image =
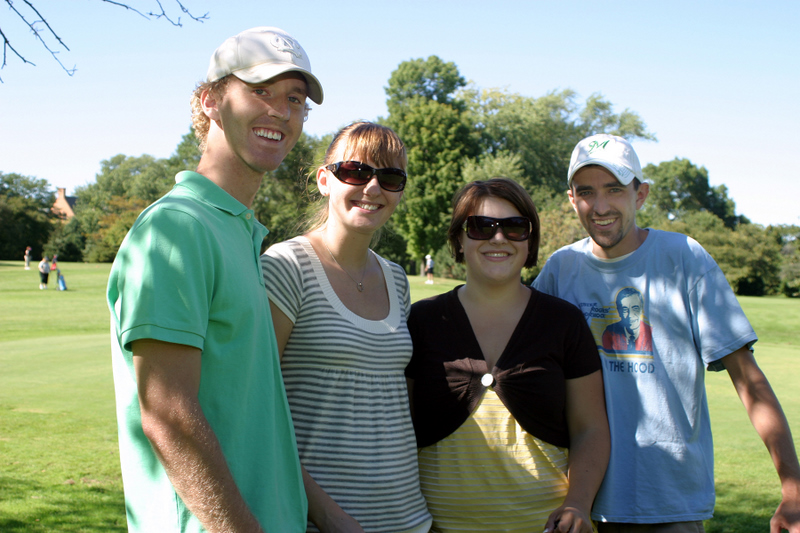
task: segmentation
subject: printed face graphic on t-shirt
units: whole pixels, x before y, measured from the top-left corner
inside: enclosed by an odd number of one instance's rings
[[[634,295],[629,295],[621,300],[621,304],[618,308],[621,320],[627,329],[631,331],[637,338],[638,336],[640,327],[640,320],[642,309],[642,302],[641,297]]]
[[[627,287],[620,290],[617,294],[614,307],[608,310],[615,309],[619,318],[618,320],[607,325],[602,335],[601,345],[602,349],[609,353],[652,353],[652,338],[650,326],[642,320],[643,316],[644,301],[641,292],[632,287]],[[612,311],[608,314],[613,316]]]

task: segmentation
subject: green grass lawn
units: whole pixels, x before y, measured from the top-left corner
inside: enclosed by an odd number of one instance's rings
[[[69,291],[56,291],[52,275],[49,290],[38,291],[38,271],[22,269],[22,262],[0,261],[0,532],[101,532],[126,530],[123,495],[119,467],[109,344],[109,318],[103,294],[110,265],[60,263]],[[760,533],[768,530],[768,521],[779,501],[779,484],[767,452],[749,422],[726,373],[706,376],[717,457],[716,477],[718,498],[715,518],[705,525],[708,532]],[[800,301],[781,298],[740,298],[760,337],[755,354],[782,402],[796,436],[800,435],[800,396],[794,391],[800,371],[800,341],[795,336],[800,327]],[[425,285],[423,276],[410,277],[413,300],[447,291],[461,282],[437,279],[435,285]]]

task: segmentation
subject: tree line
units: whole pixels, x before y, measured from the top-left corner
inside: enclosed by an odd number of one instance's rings
[[[402,62],[391,75],[386,88],[388,115],[377,120],[398,132],[408,148],[408,181],[404,198],[374,249],[415,274],[426,254],[433,254],[439,275],[463,279],[463,268],[453,262],[445,243],[453,195],[464,183],[503,175],[519,182],[532,194],[540,214],[542,234],[539,265],[523,272],[527,282],[533,279],[552,251],[586,236],[565,195],[565,178],[572,149],[581,138],[597,133],[611,133],[632,140],[655,140],[638,114],[628,108],[618,114],[601,94],[593,94],[581,105],[572,90],[553,91],[537,99],[495,88],[483,90],[466,83],[455,64],[433,56]],[[26,245],[33,243],[35,252],[57,253],[62,261],[111,262],[124,236],[142,210],[173,187],[176,172],[197,167],[200,154],[192,131],[184,135],[171,158],[117,155],[102,162],[94,183],[76,189],[75,217],[67,222],[53,220],[48,211],[54,200],[45,180],[0,172],[0,259],[20,259]],[[784,294],[800,297],[800,227],[792,225],[762,227],[735,213],[735,204],[724,185],[711,187],[707,170],[684,158],[645,166],[642,173],[651,184],[650,194],[638,217],[641,226],[680,232],[696,238],[715,258],[738,295]],[[304,134],[279,168],[266,176],[252,208],[269,231],[264,247],[299,234],[301,221],[319,199],[313,177],[333,134],[317,137]]]

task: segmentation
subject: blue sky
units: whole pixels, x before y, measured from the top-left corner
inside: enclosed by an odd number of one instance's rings
[[[620,111],[626,108],[638,112],[659,141],[634,143],[643,165],[682,157],[708,169],[711,185],[725,184],[740,213],[761,224],[800,224],[800,170],[795,166],[800,109],[800,2],[688,1],[659,2],[410,0],[403,2],[244,1],[182,0],[194,14],[208,13],[209,19],[201,24],[182,16],[182,29],[161,20],[150,20],[98,0],[39,1],[35,4],[71,50],[58,54],[66,66],[78,68],[74,76],[68,76],[21,26],[4,3],[0,8],[0,27],[35,66],[25,65],[10,54],[0,76],[0,170],[41,178],[68,190],[94,181],[101,161],[117,155],[169,157],[190,125],[189,95],[205,74],[211,53],[224,39],[249,27],[265,25],[281,27],[302,43],[325,90],[325,103],[314,106],[304,130],[313,135],[327,134],[356,119],[373,119],[386,114],[384,86],[401,61],[434,55],[455,63],[464,77],[480,89],[497,87],[535,98],[554,90],[572,89],[583,99],[598,91]],[[131,0],[127,3],[143,11],[154,8],[155,0]],[[172,0],[161,0],[169,12],[176,13]]]

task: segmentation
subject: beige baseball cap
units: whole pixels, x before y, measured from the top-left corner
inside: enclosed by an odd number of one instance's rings
[[[643,182],[644,181],[640,163],[638,157],[631,144],[625,139],[621,137],[607,134],[596,134],[580,141],[573,150],[571,157],[568,174],[568,187],[571,187],[571,182],[574,175],[579,169],[589,165],[598,165],[605,168],[614,175],[621,184],[626,186],[636,178]]]
[[[299,72],[306,78],[309,92],[308,97],[317,104],[321,104],[323,100],[323,90],[320,82],[311,72],[311,66],[307,55],[298,42],[284,31],[275,27],[256,27],[242,32],[224,41],[217,49],[211,58],[206,81],[213,82],[231,74],[248,83],[261,83],[286,72]]]

